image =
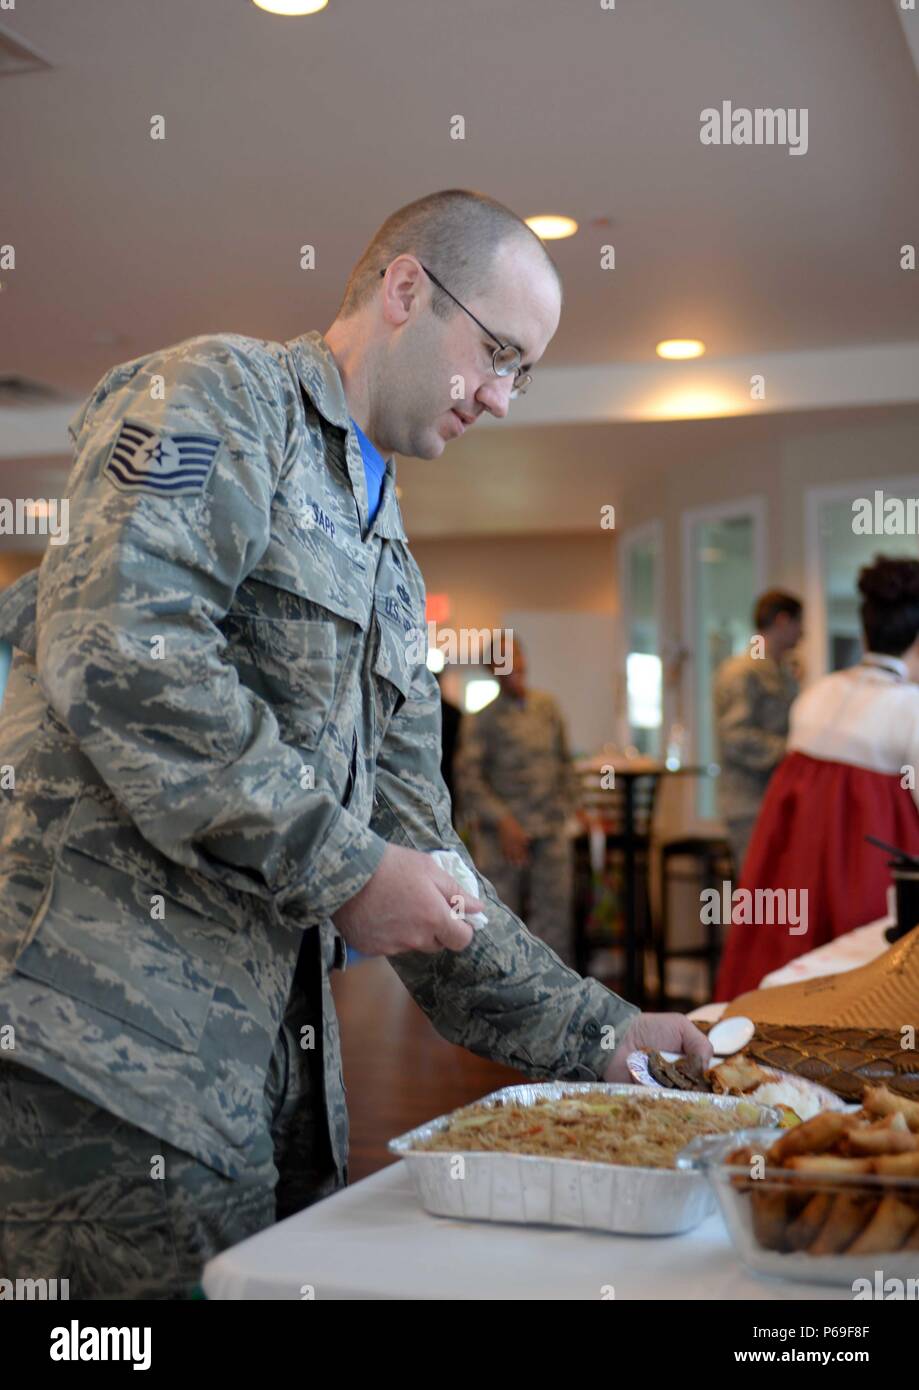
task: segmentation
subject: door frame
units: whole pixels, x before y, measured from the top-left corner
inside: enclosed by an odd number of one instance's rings
[[[766,528],[769,502],[764,494],[753,494],[745,497],[684,510],[681,515],[682,641],[686,657],[682,674],[681,690],[682,702],[681,721],[688,732],[688,757],[695,762],[699,756],[698,724],[694,684],[697,655],[694,644],[695,570],[691,545],[693,529],[699,522],[727,520],[744,517],[753,517],[753,552],[754,592],[759,593],[766,588]]]

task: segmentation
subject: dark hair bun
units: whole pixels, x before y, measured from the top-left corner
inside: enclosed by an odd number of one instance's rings
[[[891,558],[876,556],[872,566],[861,569],[858,579],[858,589],[865,599],[881,605],[910,605],[919,604],[919,559]]]

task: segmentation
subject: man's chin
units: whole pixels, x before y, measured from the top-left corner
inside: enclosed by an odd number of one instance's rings
[[[416,457],[428,460],[439,458],[443,453],[448,443],[435,427],[424,435],[418,451]]]

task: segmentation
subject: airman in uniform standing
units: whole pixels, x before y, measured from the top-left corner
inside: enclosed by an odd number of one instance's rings
[[[782,590],[770,590],[757,600],[753,616],[757,634],[747,650],[726,660],[716,672],[714,698],[720,772],[718,783],[719,808],[728,830],[737,879],[740,875],[749,842],[770,775],[785,755],[791,705],[798,693],[798,683],[786,656],[800,640],[802,629],[802,606],[800,600]]]
[[[547,944],[567,966],[574,963],[572,907],[573,868],[572,845],[565,826],[579,806],[577,781],[569,751],[563,717],[552,695],[528,687],[526,659],[521,642],[514,637],[504,654],[504,661],[494,668],[500,689],[498,696],[478,713],[466,719],[462,729],[457,777],[462,806],[474,819],[476,828],[475,855],[478,868],[491,881],[503,902],[526,919],[529,930]]]
[[[707,1040],[679,1015],[650,1016],[562,966],[478,874],[479,898],[466,901],[427,851],[451,847],[474,868],[453,829],[441,768],[437,682],[414,652],[425,625],[424,583],[408,549],[396,496],[392,452],[433,459],[484,410],[500,418],[555,332],[561,307],[557,273],[539,241],[510,210],[478,194],[449,190],[401,208],[380,227],[352,272],[335,323],[282,345],[233,335],[202,336],[112,368],[73,417],[69,540],[0,597],[0,634],[16,651],[0,720],[0,763],[12,770],[0,806],[0,1264],[4,1277],[69,1277],[71,1297],[187,1297],[211,1255],[343,1185],[347,1175],[347,1119],[330,972],[345,965],[345,946],[387,957],[443,1037],[536,1078],[622,1079],[625,1051],[639,1041],[708,1053]],[[474,932],[464,917],[482,910],[488,923]]]

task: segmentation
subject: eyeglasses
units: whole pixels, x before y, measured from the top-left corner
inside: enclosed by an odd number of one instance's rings
[[[492,354],[493,368],[497,376],[504,378],[514,372],[514,384],[510,394],[512,399],[524,395],[532,380],[531,374],[521,372],[521,354],[519,349],[509,344],[504,344],[443,285],[435,275],[419,262],[425,272],[435,285],[472,319],[485,334],[499,345]],[[385,268],[380,271],[380,277],[385,276]]]

